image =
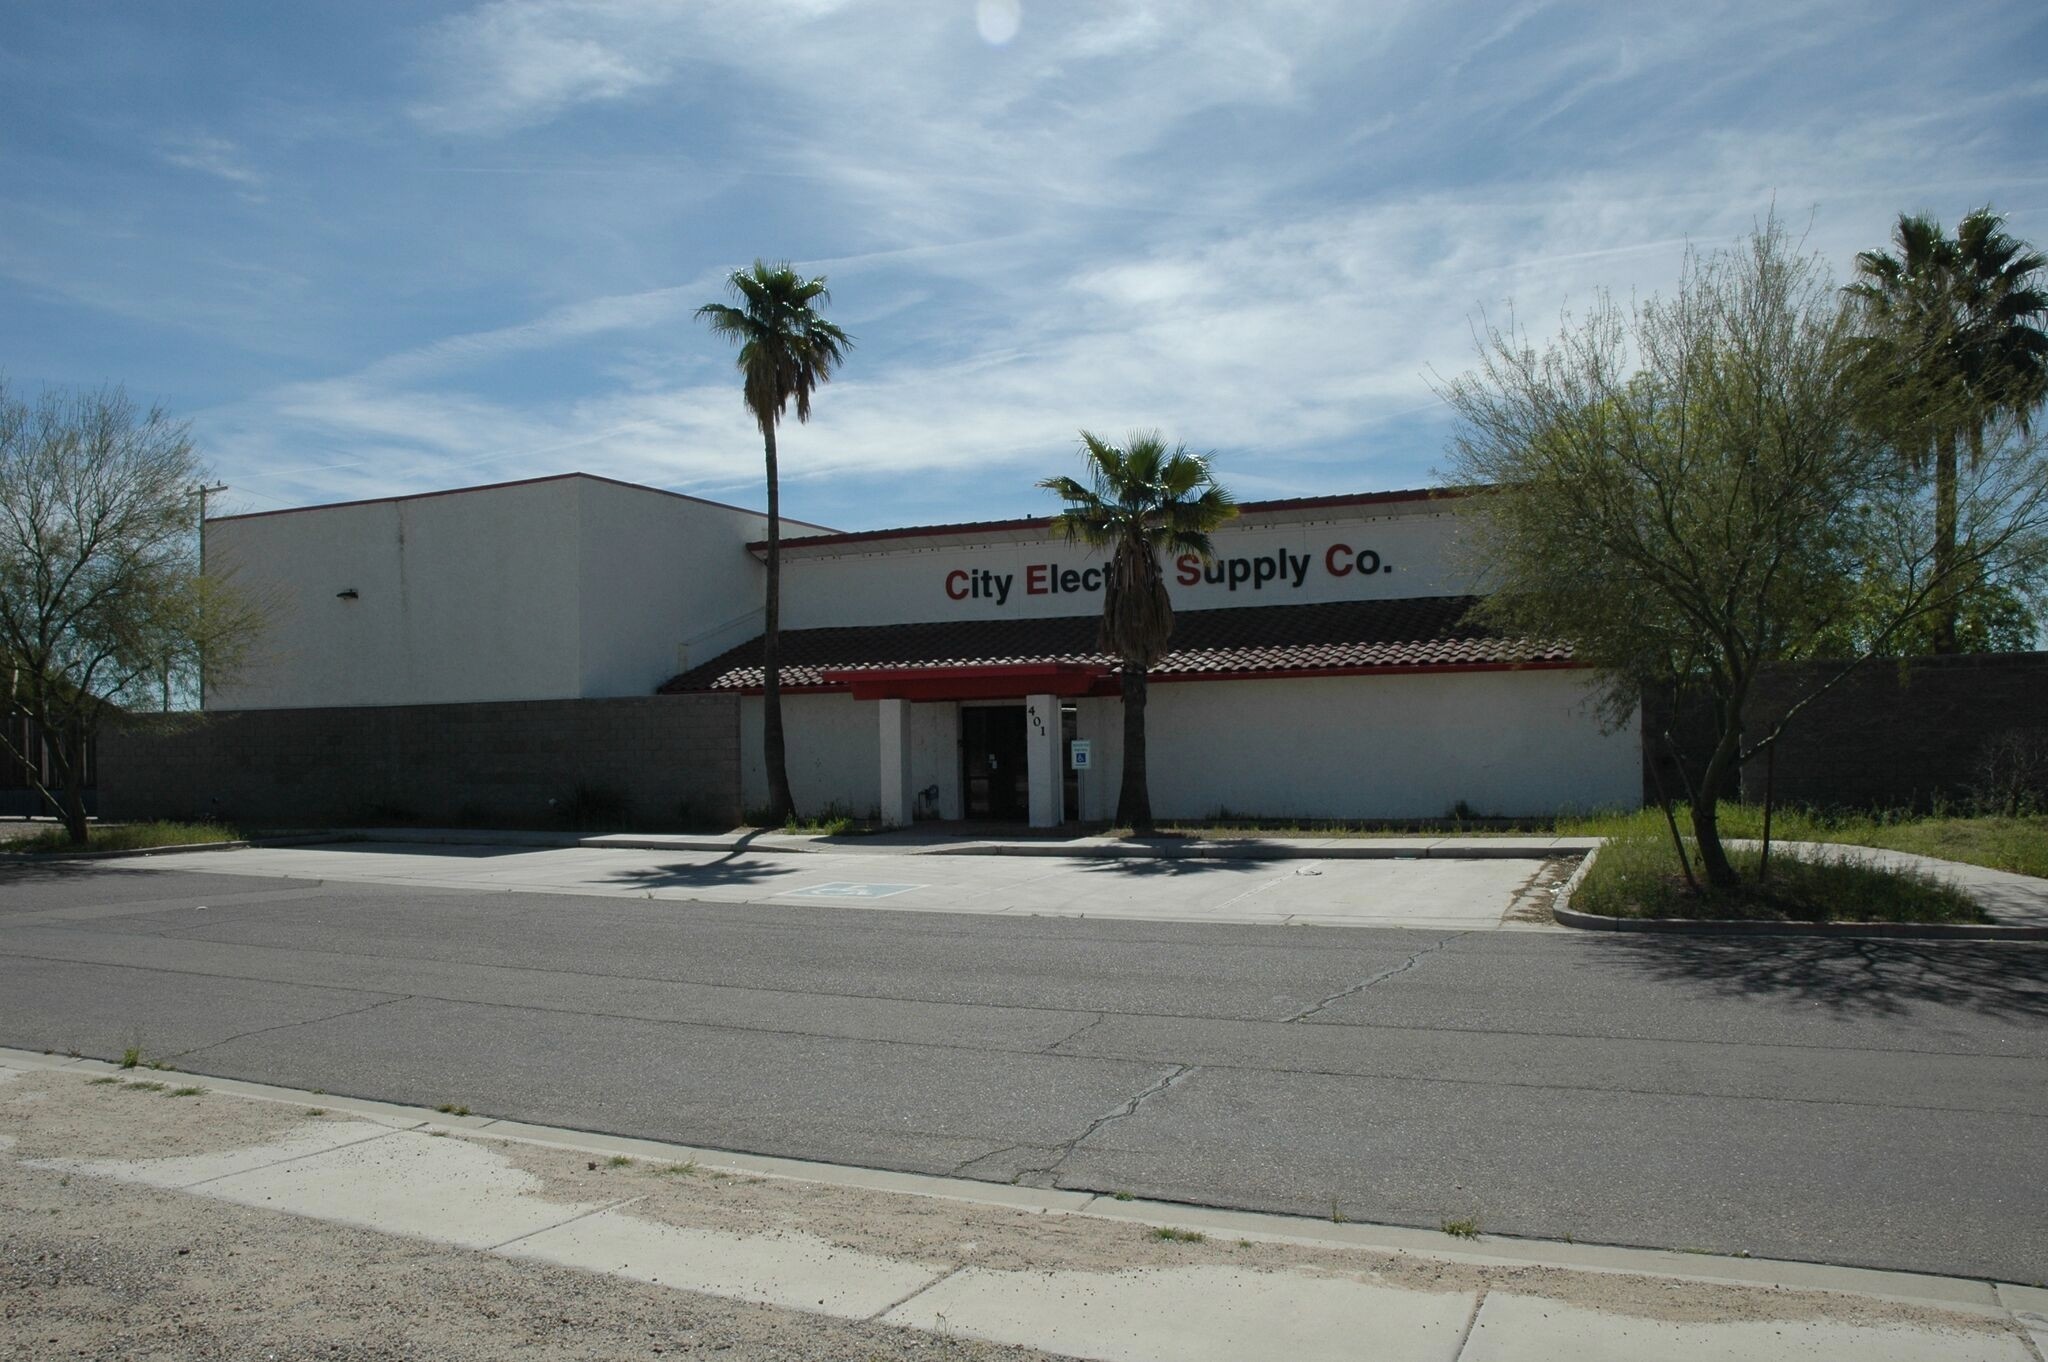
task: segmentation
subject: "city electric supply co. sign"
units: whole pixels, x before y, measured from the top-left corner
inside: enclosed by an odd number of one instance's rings
[[[1377,550],[1336,542],[1317,552],[1297,553],[1285,547],[1260,555],[1220,556],[1206,563],[1196,554],[1183,554],[1173,560],[1171,580],[1183,587],[1220,587],[1227,591],[1299,591],[1318,575],[1325,579],[1367,578],[1395,571]],[[1100,594],[1105,566],[1076,567],[1049,562],[1029,564],[1014,570],[953,568],[944,575],[944,590],[948,599],[1006,605],[1015,597],[1047,597]]]

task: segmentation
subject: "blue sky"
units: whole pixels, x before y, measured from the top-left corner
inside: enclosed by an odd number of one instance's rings
[[[1216,455],[1224,481],[1245,498],[1425,485],[1441,462],[1448,421],[1429,380],[1468,367],[1480,311],[1546,331],[1575,299],[1670,288],[1686,244],[1727,244],[1774,205],[1840,273],[1907,208],[1954,218],[1987,201],[2037,245],[2048,242],[2048,7],[2038,4],[1524,4],[738,0],[509,0],[447,5],[312,1],[10,5],[0,50],[0,367],[16,388],[118,381],[187,418],[239,511],[582,470],[758,505],[761,455],[726,350],[691,319],[730,268],[762,255],[830,276],[834,316],[859,342],[806,427],[784,427],[785,513],[845,528],[1044,512],[1035,479],[1076,467],[1075,431],[1155,427]]]

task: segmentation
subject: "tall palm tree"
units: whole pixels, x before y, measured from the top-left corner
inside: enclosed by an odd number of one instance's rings
[[[1119,656],[1124,718],[1123,771],[1116,821],[1141,837],[1154,833],[1147,772],[1145,716],[1148,670],[1165,655],[1173,627],[1173,612],[1159,560],[1164,553],[1196,553],[1206,560],[1214,555],[1209,532],[1238,513],[1231,495],[1215,483],[1208,460],[1179,445],[1169,449],[1158,432],[1134,432],[1121,448],[1082,430],[1080,437],[1089,472],[1088,484],[1061,475],[1038,483],[1068,504],[1053,520],[1052,529],[1065,537],[1111,553],[1104,589],[1101,647]]]
[[[743,400],[755,418],[764,438],[767,487],[767,571],[762,652],[764,753],[769,789],[769,822],[778,823],[793,817],[794,805],[788,780],[779,673],[780,544],[777,424],[793,400],[799,423],[808,421],[813,390],[829,380],[853,340],[815,310],[830,299],[824,276],[804,279],[787,263],[769,264],[757,259],[750,269],[732,271],[725,282],[735,305],[710,302],[696,311],[714,333],[740,345],[736,363],[743,377]]]
[[[1932,464],[1935,505],[1933,573],[1945,601],[1935,622],[1934,651],[1955,652],[1961,583],[1951,582],[1958,529],[1958,451],[1967,443],[1973,463],[1980,459],[1986,426],[2000,416],[2015,418],[2024,428],[2048,391],[2048,335],[2037,322],[2048,317],[2048,295],[2040,279],[2048,260],[2002,230],[2004,218],[1986,207],[1964,216],[1953,239],[1932,216],[1901,214],[1893,235],[1897,252],[1871,251],[1857,255],[1857,279],[1846,291],[1863,306],[1870,357],[1905,409],[1904,453],[1917,467]]]

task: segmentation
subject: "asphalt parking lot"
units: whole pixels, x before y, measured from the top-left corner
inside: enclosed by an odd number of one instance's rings
[[[271,847],[106,863],[111,868],[258,876],[424,888],[579,894],[686,902],[869,907],[894,911],[1341,927],[1392,926],[1464,930],[1525,929],[1535,926],[1523,912],[1568,870],[1568,863],[1534,858],[1402,860],[1107,859],[1094,857],[889,855],[861,852],[656,851],[622,848],[427,845],[361,842],[299,848]]]

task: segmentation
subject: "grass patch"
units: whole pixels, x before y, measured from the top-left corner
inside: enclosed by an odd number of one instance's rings
[[[622,1168],[630,1166],[633,1162],[631,1157],[620,1154],[610,1156],[607,1160],[608,1166],[615,1168]]]
[[[121,1069],[135,1069],[140,1062],[141,1054],[140,1048],[131,1046],[125,1049],[119,1064]]]
[[[438,1113],[460,1116],[470,1116],[470,1109],[466,1105],[451,1103],[445,1103],[434,1108]]]
[[[128,1082],[123,1086],[122,1091],[139,1092],[164,1092],[168,1086],[164,1083],[151,1080]]]
[[[1447,1219],[1442,1222],[1440,1227],[1443,1233],[1451,1237],[1468,1240],[1477,1240],[1481,1234],[1478,1220],[1474,1216],[1454,1219]]]
[[[94,1086],[117,1085],[124,1081],[116,1076],[102,1076],[88,1080],[88,1086]]]
[[[1825,814],[1797,808],[1778,808],[1772,816],[1773,841],[1828,842],[1897,850],[2018,873],[2048,877],[2048,815],[1882,814]],[[1669,837],[1660,812],[1654,808],[1626,814],[1610,814],[1557,820],[1558,835],[1620,837],[1641,832]],[[1717,816],[1723,838],[1734,840],[1762,838],[1764,813],[1759,805],[1723,803]],[[1682,830],[1689,830],[1689,815],[1682,805],[1675,808]]]
[[[1149,1231],[1149,1237],[1157,1241],[1181,1243],[1204,1243],[1205,1235],[1201,1232],[1169,1226],[1159,1226]]]
[[[650,1170],[660,1176],[689,1177],[695,1175],[700,1171],[698,1164],[694,1159],[679,1163],[672,1163]]]
[[[813,815],[802,816],[793,814],[779,824],[771,823],[767,809],[743,810],[741,821],[743,826],[758,830],[776,830],[790,835],[839,836],[866,834],[878,830],[874,818],[862,819],[838,804],[830,804]]]
[[[1728,856],[1743,882],[1730,891],[1705,888],[1696,896],[1685,881],[1668,833],[1660,821],[1611,835],[1569,905],[1577,911],[1614,917],[1803,922],[1977,923],[1986,919],[1974,901],[1954,887],[1927,875],[1878,869],[1831,856],[1799,858],[1774,850],[1768,881],[1758,882],[1761,850],[1728,848]],[[1696,857],[1696,847],[1687,838],[1687,855]]]
[[[241,834],[233,827],[215,823],[187,823],[159,821],[107,825],[89,824],[87,842],[83,847],[73,846],[63,826],[56,826],[10,844],[9,850],[39,853],[66,853],[82,851],[119,851],[168,846],[198,845],[238,840]]]
[[[1773,811],[1773,840],[1830,842],[1896,850],[2048,878],[2048,814],[2008,816],[1935,813],[1829,814],[1782,806]],[[1435,836],[1533,836],[1623,837],[1638,831],[1664,835],[1662,814],[1654,809],[1535,819],[1453,818],[1364,822],[1242,819],[1225,814],[1208,821],[1167,822],[1160,829],[1171,835],[1217,839],[1272,837],[1367,838]],[[1764,814],[1760,805],[1723,803],[1719,817],[1724,838],[1760,839]],[[1682,805],[1677,811],[1683,828],[1687,817]],[[1111,829],[1112,835],[1128,835],[1129,829]]]
[[[1889,822],[1871,819],[1849,822],[1834,830],[1827,840],[1897,850],[2034,876],[2048,877],[2048,815],[1961,817]]]
[[[189,1098],[201,1096],[205,1091],[204,1087],[188,1085],[169,1090],[168,1096],[176,1098]]]

